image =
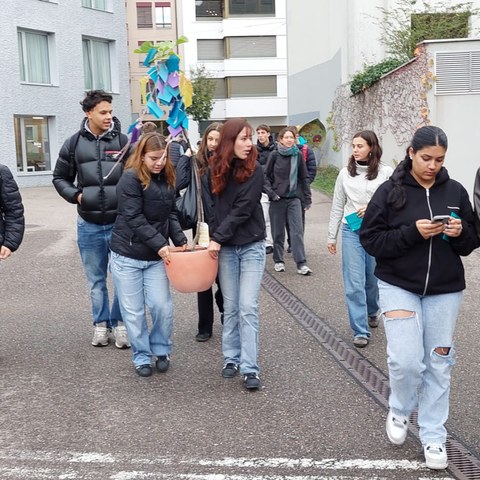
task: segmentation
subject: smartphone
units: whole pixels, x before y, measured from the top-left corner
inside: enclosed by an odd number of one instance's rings
[[[450,215],[435,215],[432,220],[432,222],[437,222],[446,224],[450,218]]]

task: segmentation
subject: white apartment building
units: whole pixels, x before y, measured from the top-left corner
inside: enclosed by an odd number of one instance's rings
[[[287,124],[287,56],[285,0],[177,0],[177,9],[181,24],[179,34],[185,35],[190,41],[181,47],[184,68],[187,73],[198,65],[204,65],[216,81],[215,101],[210,121],[222,121],[236,117],[245,117],[254,127],[263,123],[270,125],[275,132]],[[191,124],[191,139],[196,140],[196,132]]]
[[[87,90],[102,89],[112,93],[114,113],[120,120],[125,132],[131,120],[128,77],[127,38],[124,1],[116,0],[24,0],[18,1],[8,0],[2,2],[2,14],[0,18],[0,46],[4,68],[0,69],[1,100],[0,117],[0,161],[11,169],[20,187],[50,185],[59,150],[66,138],[78,130],[84,114],[79,104]]]

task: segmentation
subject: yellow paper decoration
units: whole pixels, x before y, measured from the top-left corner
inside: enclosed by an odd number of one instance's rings
[[[181,72],[180,77],[180,82],[179,86],[181,95],[182,95],[184,104],[186,108],[187,108],[192,105],[193,89],[193,87],[191,81],[185,76],[184,72]]]
[[[140,92],[141,102],[144,106],[147,102],[147,85],[149,81],[149,77],[148,76],[144,76],[139,80],[140,86]]]

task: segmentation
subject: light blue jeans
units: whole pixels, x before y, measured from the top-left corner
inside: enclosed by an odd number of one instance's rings
[[[424,296],[417,295],[379,280],[380,304],[384,320],[387,343],[387,351],[391,393],[389,399],[389,405],[394,414],[409,416],[418,403],[418,420],[421,443],[445,443],[447,434],[444,424],[448,417],[451,370],[455,362],[455,353],[453,339],[456,322],[463,296],[463,292]],[[395,310],[404,310],[415,314],[406,318],[387,318],[384,313]],[[443,347],[449,351],[444,356],[434,350],[439,347]]]
[[[85,274],[89,285],[93,320],[94,324],[106,322],[108,328],[116,327],[118,323],[122,319],[116,292],[114,291],[111,310],[109,304],[109,297],[107,285],[107,277],[109,258],[109,252],[110,242],[113,224],[101,225],[87,222],[78,215],[77,222],[77,242]]]
[[[378,288],[377,279],[374,275],[375,265],[376,267],[375,258],[369,255],[360,243],[358,231],[353,232],[345,223],[342,228],[342,269],[346,301],[349,317],[350,325],[353,331],[354,336],[359,336],[369,338],[370,334],[368,323],[368,316],[376,316],[379,310],[378,299]]]
[[[130,258],[111,252],[111,269],[114,282],[120,301],[120,306],[131,345],[134,366],[151,364],[152,356],[163,356],[168,355],[172,352],[173,306],[169,283],[163,261],[144,261]],[[151,313],[152,327],[149,333],[146,312],[147,305]]]
[[[259,315],[258,298],[265,265],[265,241],[259,241],[240,246],[222,246],[219,255],[219,279],[224,299],[224,319],[222,341],[222,347],[224,359],[224,363],[233,363],[240,366],[240,374],[253,373],[259,373],[259,368],[257,362],[259,335]]]

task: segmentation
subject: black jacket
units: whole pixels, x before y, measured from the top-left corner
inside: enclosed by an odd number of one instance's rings
[[[214,201],[214,216],[210,226],[211,238],[222,245],[243,245],[265,239],[265,222],[260,201],[264,180],[262,168],[257,162],[256,168],[252,176],[243,183],[235,182],[232,171],[225,189],[220,195],[213,195]]]
[[[127,142],[126,136],[120,133],[120,122],[114,116],[113,121],[113,128],[102,136],[98,138],[85,128],[86,117],[82,122],[78,141],[73,161],[69,153],[70,137],[62,146],[53,174],[53,183],[57,191],[64,199],[73,204],[77,204],[78,214],[87,222],[104,225],[114,223],[116,215],[117,204],[115,188],[123,172],[123,163],[116,166],[109,176],[105,179],[114,166],[116,161],[115,157]],[[77,197],[82,192],[82,201],[81,205],[77,203]],[[122,135],[123,142],[119,141]]]
[[[278,197],[283,198],[289,198],[296,197],[300,199],[305,208],[309,208],[312,202],[307,169],[305,162],[300,151],[297,153],[298,164],[297,190],[289,195],[290,156],[282,156],[279,151],[275,150],[270,156],[265,169],[265,181],[264,190],[268,195],[270,200],[273,201]]]
[[[124,173],[117,186],[118,206],[118,212],[112,233],[111,242],[111,250],[123,256],[140,260],[152,261],[159,260],[158,251],[167,244],[170,237],[176,247],[188,242],[179,224],[176,211],[175,190],[167,186],[162,173],[152,176],[150,187],[145,190],[134,170],[130,169]]]
[[[367,252],[376,258],[375,275],[383,281],[420,295],[442,294],[460,291],[465,288],[464,269],[460,256],[466,256],[479,246],[474,225],[474,216],[467,192],[461,184],[449,178],[447,170],[443,167],[438,174],[434,185],[428,190],[423,187],[408,173],[404,179],[404,185],[406,192],[406,204],[401,210],[394,210],[387,203],[387,197],[393,186],[393,180],[388,180],[379,187],[368,205],[360,231],[360,241]],[[434,215],[451,214],[454,211],[462,220],[463,231],[459,237],[444,239],[442,235],[437,235],[426,241],[415,226],[418,219],[431,219]]]
[[[269,138],[269,145],[265,146],[257,141],[256,147],[258,152],[258,156],[257,160],[263,168],[265,168],[269,156],[271,152],[272,152],[276,149],[276,145],[273,140],[271,136]]]
[[[11,172],[7,166],[0,164],[0,246],[8,247],[12,252],[18,249],[23,239],[25,227],[24,210],[20,193],[17,184],[14,179]]]

